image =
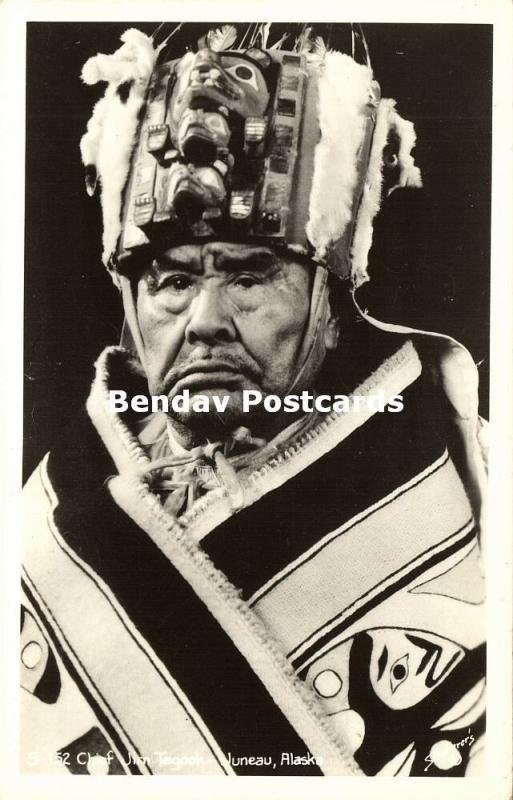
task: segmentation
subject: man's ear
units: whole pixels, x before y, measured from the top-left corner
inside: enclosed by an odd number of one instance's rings
[[[340,326],[338,316],[334,315],[331,309],[331,303],[330,306],[330,313],[324,333],[324,342],[326,351],[330,351],[335,350],[338,344]]]

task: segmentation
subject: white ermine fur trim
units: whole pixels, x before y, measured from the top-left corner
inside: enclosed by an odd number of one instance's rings
[[[371,86],[372,72],[368,67],[357,64],[349,55],[327,51],[319,80],[319,100],[318,107],[321,138],[315,149],[313,181],[309,204],[309,218],[306,228],[307,236],[316,250],[316,258],[324,259],[330,245],[341,237],[352,216],[353,195],[357,180],[357,155],[363,139],[365,119],[363,110],[372,96]]]
[[[134,80],[147,80],[151,74],[154,65],[156,53],[151,38],[137,29],[128,29],[120,38],[124,44],[111,55],[98,54],[87,61],[82,70],[82,80],[89,85],[102,81],[118,84]]]
[[[352,278],[356,287],[368,280],[367,267],[367,258],[372,243],[373,221],[380,207],[380,203],[382,183],[382,158],[383,150],[386,145],[389,128],[389,115],[395,101],[384,98],[380,103],[378,109],[367,173],[353,238],[351,255],[352,271]]]
[[[145,93],[157,55],[151,39],[137,29],[129,29],[120,37],[124,43],[113,55],[99,54],[87,61],[82,71],[83,81],[90,84],[100,81],[108,81],[104,97],[96,104],[87,126],[87,133],[81,138],[80,149],[84,166],[95,169],[102,185],[103,239],[103,263],[107,263],[116,246],[121,229],[122,193],[128,176],[131,157],[136,141],[139,112],[144,102]],[[127,99],[124,103],[117,91],[119,85],[131,82]]]
[[[415,166],[411,151],[416,142],[413,123],[403,119],[395,110],[395,101],[391,99],[383,99],[379,104],[368,169],[355,227],[351,250],[352,278],[355,289],[370,279],[367,270],[369,252],[372,244],[373,228],[373,221],[380,208],[383,176],[383,151],[387,143],[389,131],[394,128],[399,139],[398,165],[400,169],[399,182],[392,190],[398,187],[422,187],[420,169]]]
[[[414,159],[411,154],[416,142],[416,136],[414,126],[412,122],[405,120],[391,107],[390,114],[390,118],[391,128],[395,129],[399,139],[398,163],[400,168],[399,180],[397,184],[388,191],[389,196],[395,188],[406,187],[418,188],[422,187],[422,180],[420,170],[415,164]]]

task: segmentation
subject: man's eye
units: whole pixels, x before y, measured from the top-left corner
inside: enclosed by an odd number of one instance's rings
[[[258,279],[254,275],[250,274],[242,274],[235,277],[234,284],[239,287],[246,289],[248,289],[259,283]]]
[[[188,289],[192,286],[192,280],[190,277],[183,275],[173,275],[165,278],[160,284],[160,288],[170,288],[175,291],[180,292],[184,291]]]

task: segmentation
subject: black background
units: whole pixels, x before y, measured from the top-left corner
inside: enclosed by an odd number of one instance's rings
[[[481,369],[481,414],[488,415],[488,370],[492,47],[491,25],[368,24],[364,26],[374,72],[385,97],[395,97],[400,114],[415,123],[418,140],[415,155],[424,177],[423,191],[394,191],[376,221],[370,261],[371,284],[363,289],[368,310],[382,319],[451,334],[467,346]],[[121,302],[101,263],[101,217],[98,199],[86,196],[78,145],[95,102],[102,95],[104,85],[84,86],[79,77],[83,63],[97,52],[111,53],[120,45],[119,36],[131,26],[152,34],[158,23],[51,23],[28,23],[27,32],[26,198],[24,464],[25,478],[85,400],[93,375],[93,362],[105,345],[118,343],[122,320]],[[171,41],[170,57],[175,57],[217,23],[185,25]],[[349,26],[315,25],[315,32],[331,38],[330,46],[350,51]],[[286,31],[297,31],[297,25],[276,24],[272,28],[270,44]],[[175,26],[167,22],[159,40]]]

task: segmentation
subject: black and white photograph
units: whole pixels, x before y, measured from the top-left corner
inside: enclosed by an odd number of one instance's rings
[[[490,382],[494,50],[497,26],[487,22],[385,21],[349,21],[258,20],[234,21],[212,11],[210,17],[143,18],[76,19],[69,16],[25,21],[23,419],[23,528],[20,532],[19,773],[31,779],[68,776],[67,792],[93,778],[112,776],[160,776],[178,798],[180,777],[254,778],[253,792],[265,778],[436,778],[485,779],[492,755],[487,740],[490,546],[504,548],[505,535],[489,524]],[[213,797],[206,782],[197,797]]]

